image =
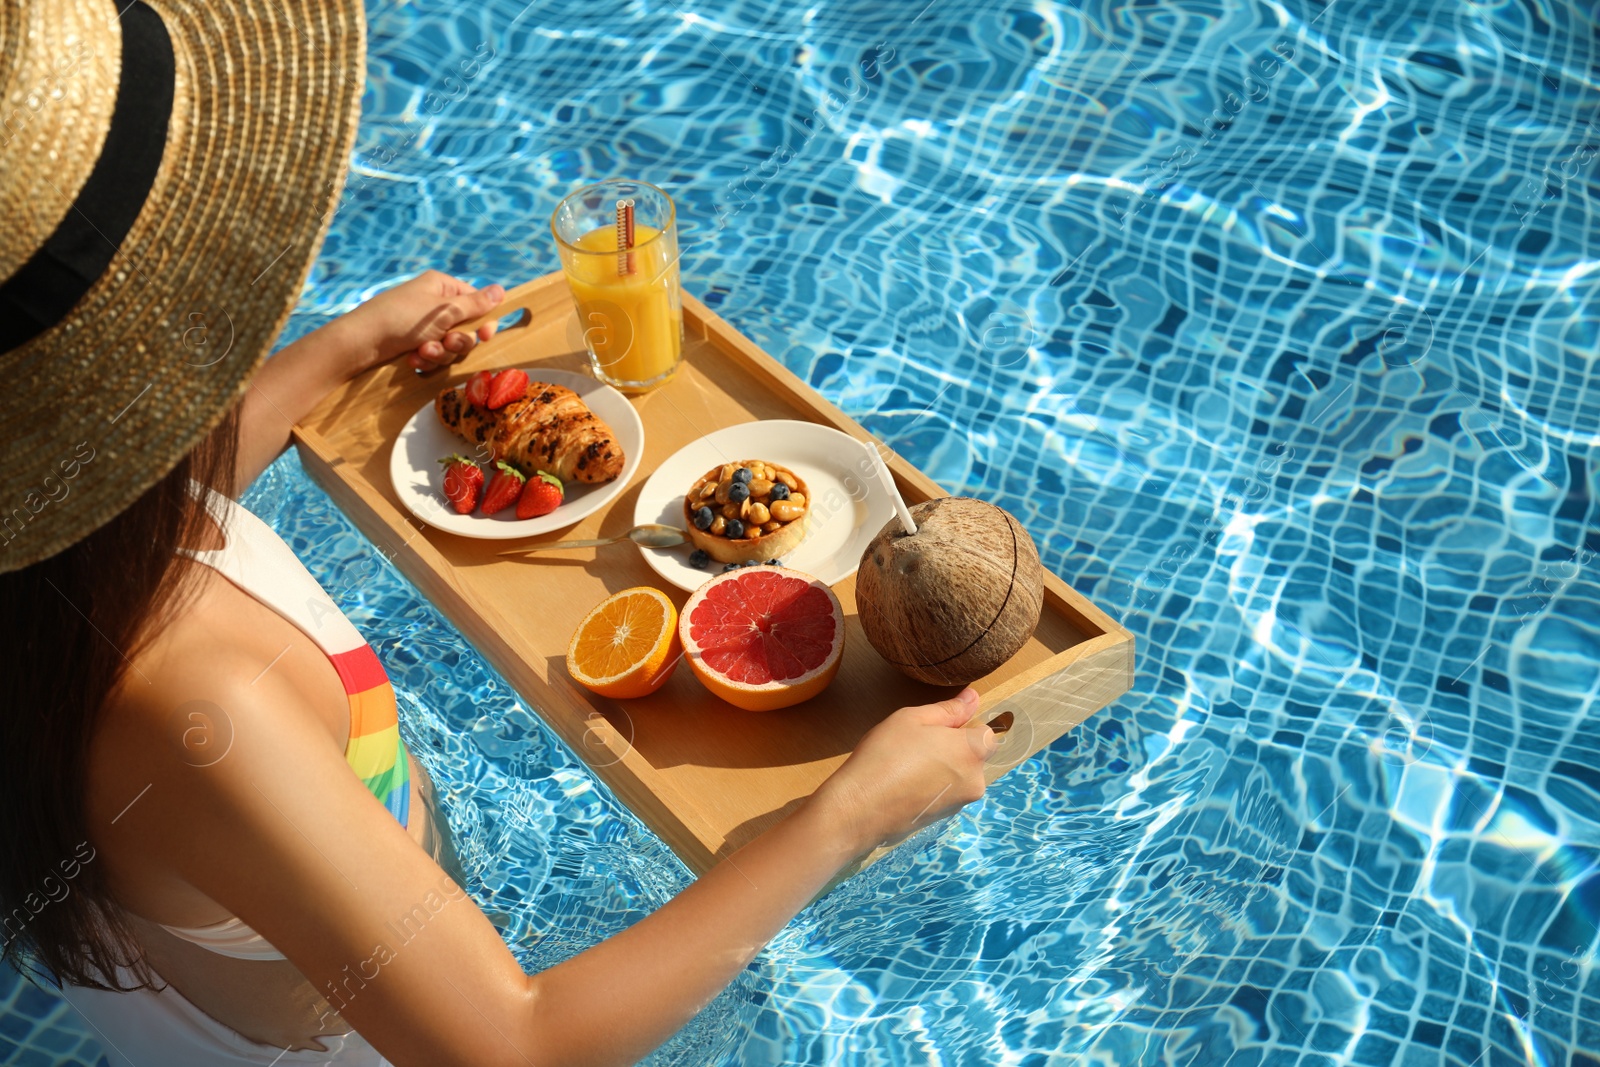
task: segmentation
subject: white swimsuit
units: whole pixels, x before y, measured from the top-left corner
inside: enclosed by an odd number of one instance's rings
[[[335,663],[350,695],[353,718],[348,760],[403,823],[408,821],[409,777],[393,768],[398,733],[389,734],[381,697],[386,689],[392,707],[392,691],[368,645],[286,544],[265,523],[232,500],[206,490],[206,505],[226,533],[227,545],[217,552],[185,552],[218,570],[234,584],[302,629]],[[331,1063],[344,1067],[391,1067],[358,1032],[317,1038],[329,1051],[292,1051],[252,1041],[203,1012],[168,984],[159,993],[148,989],[114,992],[63,983],[60,994],[88,1021],[112,1067],[292,1067]],[[204,928],[164,927],[176,935],[233,959],[284,960],[272,945],[237,917]],[[126,986],[136,983],[131,970],[120,969],[117,983]],[[406,754],[401,744],[398,759],[403,768]],[[354,720],[364,716],[365,729]]]

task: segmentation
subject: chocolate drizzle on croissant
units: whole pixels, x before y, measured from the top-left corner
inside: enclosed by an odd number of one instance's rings
[[[619,476],[626,456],[610,427],[590,410],[575,392],[559,385],[531,381],[526,396],[494,411],[467,403],[460,387],[443,390],[436,399],[436,410],[443,425],[468,440],[486,445],[494,456],[530,476],[539,469],[565,480],[575,480],[582,483],[604,483]]]

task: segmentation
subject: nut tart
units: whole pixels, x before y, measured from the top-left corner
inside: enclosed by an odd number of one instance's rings
[[[760,562],[784,557],[798,547],[804,537],[810,511],[808,487],[792,470],[766,461],[749,459],[720,465],[696,480],[685,496],[684,513],[687,534],[693,545],[721,563]]]

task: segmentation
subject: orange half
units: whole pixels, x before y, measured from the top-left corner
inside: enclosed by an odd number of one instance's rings
[[[633,587],[611,596],[592,609],[575,630],[570,641],[566,659],[569,674],[581,685],[601,696],[620,699],[640,698],[654,692],[669,678],[681,658],[676,609],[663,592],[649,587]]]

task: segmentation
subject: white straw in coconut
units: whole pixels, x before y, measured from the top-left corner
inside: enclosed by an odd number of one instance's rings
[[[901,524],[907,534],[913,535],[917,533],[917,527],[906,504],[903,499],[891,474],[878,450],[876,442],[867,442],[867,448],[873,458],[878,478],[886,490],[897,512]]]

